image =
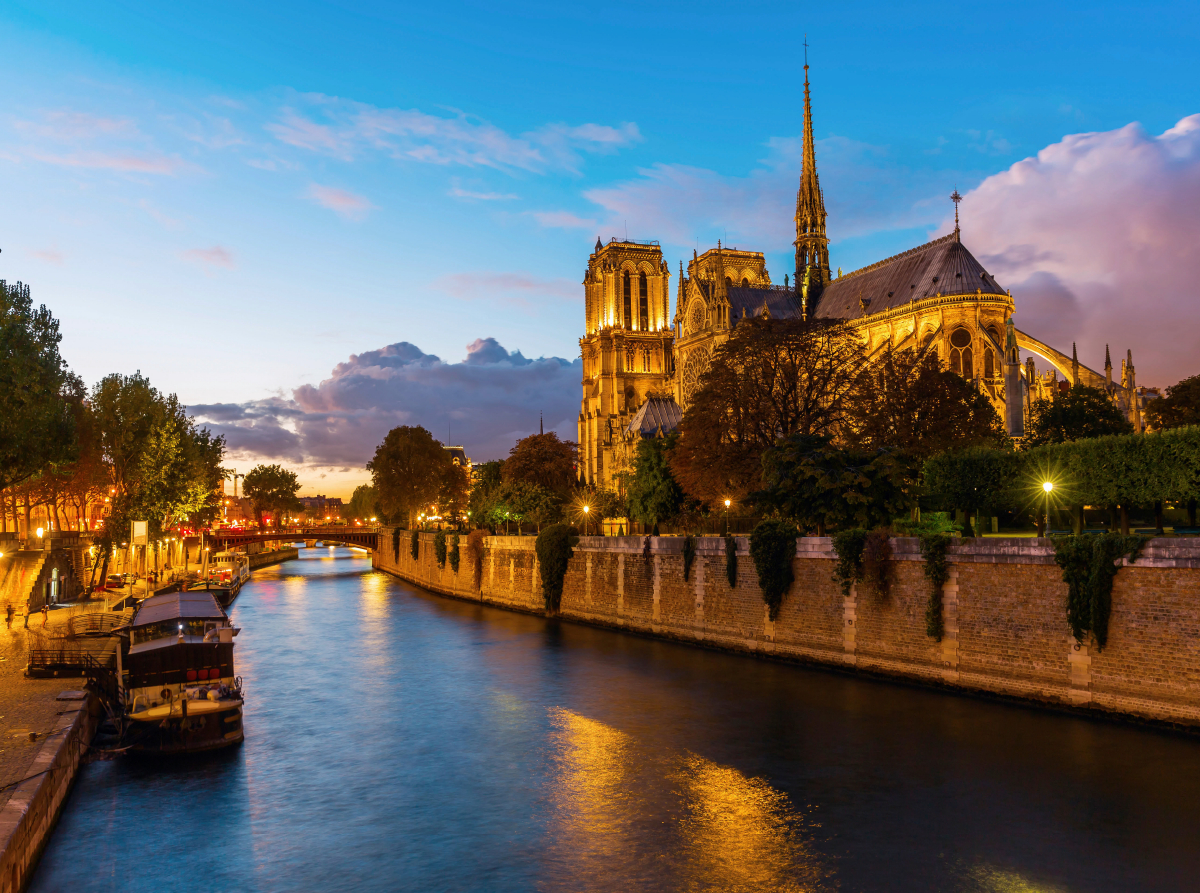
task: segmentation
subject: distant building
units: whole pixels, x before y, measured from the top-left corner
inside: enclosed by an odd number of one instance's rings
[[[303,507],[304,511],[318,519],[342,517],[343,513],[343,502],[340,498],[318,495],[314,496],[299,497],[299,501]]]
[[[444,449],[449,455],[453,464],[466,468],[469,473],[473,466],[472,460],[468,458],[465,452],[465,447],[461,445],[455,445],[451,446],[444,446]]]

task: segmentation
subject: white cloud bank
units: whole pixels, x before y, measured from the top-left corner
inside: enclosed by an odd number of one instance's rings
[[[1148,134],[1136,123],[1110,132],[1074,134],[986,180],[966,195],[962,205],[963,241],[1014,294],[1017,326],[1069,353],[1072,341],[1078,342],[1080,361],[1102,370],[1105,344],[1111,344],[1117,370],[1127,349],[1132,348],[1139,384],[1166,385],[1200,372],[1200,115],[1191,115],[1157,137]]]

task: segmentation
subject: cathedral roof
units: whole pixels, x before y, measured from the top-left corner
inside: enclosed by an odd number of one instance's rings
[[[854,319],[902,306],[911,301],[942,295],[992,294],[1005,294],[1001,287],[959,240],[954,232],[928,243],[835,279],[824,287],[814,314],[818,318]],[[859,299],[867,304],[864,312]]]
[[[728,299],[731,306],[730,322],[736,323],[745,316],[753,317],[761,315],[764,301],[771,319],[799,318],[802,314],[800,303],[792,289],[773,286],[763,288],[732,286],[728,288]]]
[[[650,396],[635,413],[626,429],[626,435],[636,435],[647,438],[656,436],[660,431],[665,434],[675,430],[682,419],[682,410],[672,397]]]

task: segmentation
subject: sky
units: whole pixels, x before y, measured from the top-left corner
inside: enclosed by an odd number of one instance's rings
[[[774,280],[788,270],[802,123],[804,41],[808,43],[819,173],[827,201],[832,265],[852,270],[950,231],[952,190],[961,191],[963,241],[1015,296],[1017,326],[1101,369],[1106,343],[1116,363],[1132,349],[1139,384],[1165,386],[1200,371],[1200,54],[1197,4],[788,4],[338,3],[111,4],[10,1],[0,8],[0,197],[0,278],[24,281],[62,322],[64,358],[85,381],[138,370],[228,440],[230,468],[277,461],[298,471],[304,492],[349,496],[384,433],[397,424],[420,424],[481,460],[499,458],[540,423],[573,440],[579,398],[584,268],[597,236],[660,240],[669,267],[716,242],[765,252]]]

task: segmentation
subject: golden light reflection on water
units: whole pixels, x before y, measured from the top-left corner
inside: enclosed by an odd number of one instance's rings
[[[989,866],[978,866],[966,873],[972,884],[971,889],[993,893],[1065,893],[1065,888],[1031,881],[1014,872],[999,869]]]
[[[609,889],[609,876],[650,879],[666,875],[677,879],[674,889],[691,891],[813,891],[831,888],[831,871],[822,867],[802,836],[808,824],[792,807],[787,797],[766,782],[684,751],[671,751],[647,744],[618,729],[562,708],[551,708],[558,768],[553,784],[553,819],[548,830],[548,856],[568,878],[562,889],[594,890]]]

